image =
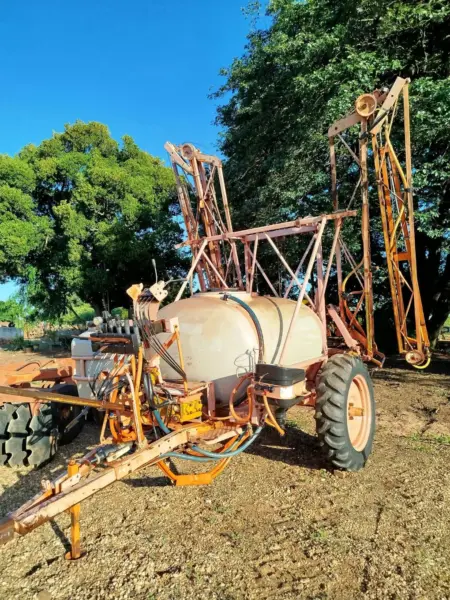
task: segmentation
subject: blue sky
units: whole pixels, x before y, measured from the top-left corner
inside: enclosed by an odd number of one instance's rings
[[[220,68],[229,65],[234,58],[242,54],[251,22],[240,10],[248,0],[195,0],[188,2],[176,0],[17,0],[3,3],[0,13],[0,47],[2,59],[0,97],[0,153],[14,154],[28,143],[38,143],[56,131],[61,131],[67,122],[96,120],[107,124],[116,139],[129,133],[144,150],[165,158],[163,144],[167,140],[177,143],[191,141],[206,152],[216,152],[217,129],[213,124],[216,103],[208,99],[208,94],[219,87],[223,79],[218,74]],[[7,297],[13,289],[10,283],[0,287],[0,299]]]

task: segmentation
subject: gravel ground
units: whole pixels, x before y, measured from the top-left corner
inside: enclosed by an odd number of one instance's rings
[[[373,455],[364,471],[355,474],[328,471],[316,444],[311,410],[292,408],[287,435],[282,439],[268,430],[246,454],[236,459],[210,487],[171,487],[156,468],[143,469],[82,503],[82,544],[88,555],[75,563],[64,560],[64,547],[69,529],[69,515],[63,515],[26,536],[0,548],[0,599],[127,599],[146,600],[323,599],[450,599],[450,416],[449,361],[435,360],[431,369],[423,373],[394,365],[374,374],[378,427]],[[71,454],[79,454],[96,443],[97,429],[88,423],[79,439],[61,450],[56,460],[42,469],[0,469],[1,515],[8,513],[38,491],[40,479],[61,470]]]

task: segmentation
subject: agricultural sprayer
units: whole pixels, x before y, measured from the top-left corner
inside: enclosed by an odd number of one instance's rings
[[[320,443],[332,467],[352,471],[363,468],[371,452],[375,426],[375,408],[372,384],[365,361],[381,367],[384,359],[374,340],[369,222],[368,146],[371,141],[380,205],[399,348],[409,362],[421,367],[429,360],[428,341],[420,299],[415,261],[412,180],[409,129],[408,81],[398,78],[391,90],[379,90],[358,98],[354,111],[329,129],[334,212],[233,231],[221,160],[203,153],[190,144],[165,146],[170,155],[187,236],[181,246],[192,251],[192,264],[172,303],[161,306],[168,293],[168,284],[160,280],[148,287],[136,283],[127,290],[133,304],[133,319],[127,321],[96,319],[95,325],[72,342],[73,377],[78,389],[78,398],[43,388],[0,386],[0,393],[31,400],[41,406],[58,405],[91,407],[103,413],[99,445],[80,459],[70,461],[67,472],[52,481],[43,481],[41,492],[9,516],[0,525],[1,542],[29,532],[68,509],[71,514],[71,559],[80,557],[80,502],[144,466],[156,465],[175,485],[210,484],[232,459],[253,444],[266,425],[284,435],[286,411],[294,405],[313,409]],[[339,207],[335,142],[340,140],[360,169],[356,188],[362,190],[362,261],[355,259],[341,234],[347,221],[357,219],[357,210]],[[396,155],[389,136],[402,93],[405,140],[405,171]],[[261,249],[272,254],[286,275],[281,286],[273,281],[260,262]],[[280,240],[297,239],[302,252],[292,267],[280,248]],[[359,127],[356,153],[351,147],[345,130]],[[183,473],[172,464],[195,463],[195,472]],[[414,312],[415,334],[408,332],[408,312]],[[258,280],[272,293],[266,296],[255,291]],[[333,279],[336,304],[327,297]]]

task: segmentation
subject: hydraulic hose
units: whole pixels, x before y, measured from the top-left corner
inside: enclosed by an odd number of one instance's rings
[[[145,393],[150,407],[154,407],[154,394],[153,383],[150,374],[147,372],[144,373],[143,381]]]
[[[184,460],[189,460],[195,462],[203,463],[208,462],[212,462],[210,461],[214,459],[209,458],[183,454],[174,452],[169,452],[161,456],[161,460],[167,458],[178,458]],[[220,460],[222,456],[218,456],[215,460]]]
[[[255,313],[249,305],[245,302],[239,298],[224,292],[223,297],[224,300],[230,300],[236,303],[242,307],[249,315],[254,323],[255,327],[258,337],[259,343],[259,347],[258,362],[264,362],[264,339],[262,329],[259,321]]]
[[[153,415],[154,415],[159,427],[163,432],[163,433],[167,434],[171,433],[171,431],[165,424],[162,418],[158,409],[154,409],[153,411]]]
[[[201,454],[208,457],[213,458],[230,458],[235,456],[247,449],[255,440],[261,432],[263,428],[262,426],[259,426],[251,437],[247,438],[249,439],[237,449],[233,451],[230,451],[219,454],[205,450],[197,446],[193,446],[192,449]]]
[[[232,417],[239,423],[247,423],[251,420],[253,409],[253,400],[252,396],[247,393],[248,401],[248,411],[247,415],[243,418],[238,415],[234,410],[235,406],[237,406],[242,403],[243,399],[234,404],[234,398],[237,391],[246,380],[253,377],[253,373],[247,373],[240,378],[237,384],[233,389],[230,395],[229,402],[229,410]]]
[[[285,436],[285,431],[281,428],[276,419],[269,405],[266,395],[263,395],[263,400],[269,419],[266,421],[275,428],[281,436]]]
[[[160,403],[156,404],[154,401],[155,396],[153,383],[151,377],[150,373],[143,373],[143,379],[144,389],[148,404],[151,410],[158,410],[172,404],[172,399],[170,396],[167,401]],[[168,390],[164,390],[166,393],[166,397],[168,393],[170,395]]]
[[[196,456],[188,455],[172,452],[167,453],[161,456],[161,459],[170,457],[179,458],[196,462],[206,462],[212,459],[219,460],[226,458],[231,458],[236,456],[247,449],[255,440],[259,435],[263,429],[260,425],[251,437],[241,446],[235,450],[220,453],[207,451],[197,446],[193,446],[192,449],[193,450],[202,455],[203,456]],[[154,410],[154,414],[159,426],[164,433],[168,434],[170,431],[163,422],[158,410]]]
[[[196,462],[209,462],[212,460],[221,460],[224,456],[225,452],[222,453],[218,452],[214,458],[215,459],[210,458],[191,455],[174,452],[168,452],[161,457],[164,458],[170,458],[168,457],[179,458],[185,460],[190,460]],[[245,432],[239,436],[239,438],[231,445],[231,449],[237,445],[241,441],[245,434]]]
[[[428,356],[427,360],[422,364],[418,365],[414,364],[412,366],[417,369],[421,370],[426,369],[429,365],[431,361],[431,356]]]
[[[192,449],[206,457],[207,457],[219,460],[222,458],[230,458],[240,453],[250,446],[258,436],[262,430],[261,426],[256,429],[254,433],[242,446],[235,450],[222,453],[211,452],[203,449],[197,446],[193,446]],[[154,410],[153,413],[158,424],[158,425],[165,434],[169,434],[171,432],[164,423],[158,410]],[[177,453],[169,453],[163,456],[174,455],[180,458],[186,458],[186,455],[180,455]],[[191,456],[189,459],[200,458]]]

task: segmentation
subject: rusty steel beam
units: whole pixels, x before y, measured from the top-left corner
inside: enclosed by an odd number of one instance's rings
[[[349,210],[347,211],[340,211],[315,217],[308,217],[297,219],[297,220],[259,227],[236,231],[231,234],[226,234],[209,237],[205,237],[198,240],[188,240],[176,245],[176,249],[188,246],[199,244],[202,240],[213,241],[228,239],[240,240],[241,238],[245,238],[253,234],[262,233],[266,233],[282,229],[291,230],[305,226],[314,225],[320,226],[323,219],[327,220],[334,220],[349,217],[353,217],[357,216],[357,210]],[[296,231],[292,233],[298,233]]]
[[[67,395],[60,394],[53,392],[44,391],[40,388],[16,388],[2,385],[0,388],[0,394],[4,394],[10,396],[17,396],[45,402],[55,402],[73,405],[86,406],[103,410],[111,410],[123,412],[130,412],[130,408],[120,403],[113,403]]]

